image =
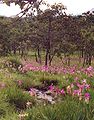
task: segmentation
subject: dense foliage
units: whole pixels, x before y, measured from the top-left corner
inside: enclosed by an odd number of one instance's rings
[[[78,57],[80,62],[82,59],[83,65],[91,65],[92,60],[94,53],[93,54],[94,48],[94,16],[93,12],[88,12],[78,16],[74,16],[68,15],[66,13],[66,8],[61,4],[56,4],[49,7],[44,11],[43,11],[39,9],[36,16],[32,16],[29,12],[27,17],[23,17],[19,19],[19,17],[13,18],[0,17],[0,42],[1,40],[0,47],[0,53],[1,55],[5,55],[13,53],[15,54],[19,52],[20,56],[26,56],[26,54],[30,51],[34,50],[35,52],[36,61],[40,63],[42,62],[42,57],[41,52],[45,52],[45,65],[51,65],[52,59],[53,61],[54,56],[60,57],[61,61],[63,57],[63,55],[66,60],[66,62],[69,66],[71,56],[75,54],[79,56]]]

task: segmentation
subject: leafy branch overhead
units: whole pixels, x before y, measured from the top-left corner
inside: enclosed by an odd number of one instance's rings
[[[21,16],[26,15],[26,12],[27,14],[29,10],[33,12],[37,11],[38,10],[40,5],[43,4],[47,4],[42,0],[0,0],[0,3],[4,3],[9,6],[12,4],[10,3],[14,3],[15,5],[19,5],[21,10],[21,12],[17,15],[21,14]],[[36,9],[36,10],[35,11],[35,9]]]
[[[33,4],[38,1],[36,0],[1,0],[1,2],[6,3],[9,7],[11,3],[15,3],[15,5],[19,4],[17,5],[23,5],[23,6],[28,3],[30,4],[34,3]]]

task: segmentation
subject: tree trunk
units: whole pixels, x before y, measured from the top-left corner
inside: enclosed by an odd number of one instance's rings
[[[35,57],[37,63],[38,61],[37,54],[35,52]]]
[[[49,62],[49,66],[51,66],[52,61],[56,53],[55,53],[51,56],[50,57]]]
[[[70,65],[70,54],[68,57],[68,63],[67,61],[69,67]]]
[[[48,64],[48,58],[49,52],[47,48],[46,52],[45,61],[45,66],[49,65]]]
[[[24,51],[25,50],[21,49],[21,57],[25,56],[24,55]]]
[[[89,53],[89,57],[88,60],[89,58],[88,62],[90,63],[87,64],[91,65],[92,57],[91,53]]]
[[[87,65],[91,65],[92,57],[92,56],[90,52],[86,52],[88,53],[85,53],[84,58],[83,66]]]
[[[37,50],[38,56],[38,60],[41,65],[41,57],[39,45]]]
[[[16,53],[16,48],[14,46],[13,51],[14,56]]]
[[[84,56],[84,49],[82,47],[81,54],[82,59]]]
[[[19,56],[21,53],[21,48],[18,48]]]
[[[51,49],[50,51],[51,47],[51,19],[49,17],[49,21],[48,32],[48,37],[46,41],[47,45],[46,43],[46,50],[45,63],[46,67],[48,64],[48,60],[49,62],[51,58],[50,54],[52,53],[50,53]]]

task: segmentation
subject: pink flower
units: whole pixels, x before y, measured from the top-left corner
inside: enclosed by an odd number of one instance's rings
[[[75,70],[74,69],[70,69],[69,73],[70,71],[70,74],[74,74],[75,72]]]
[[[56,86],[55,90],[58,95],[60,93],[60,89],[57,87]]]
[[[90,89],[90,85],[88,84],[86,84],[85,87],[86,89]]]
[[[29,92],[31,96],[35,96],[36,94],[36,93],[31,87]]]
[[[81,91],[79,90],[74,90],[73,92],[73,96],[78,95],[76,96],[81,96]]]
[[[65,92],[63,88],[60,92],[62,95],[65,95]]]
[[[77,80],[80,78],[76,77],[74,79],[75,81],[79,81]]]
[[[93,69],[92,65],[91,67],[90,65],[87,69],[87,71],[92,71]]]
[[[76,82],[78,83],[76,83],[77,87],[80,87],[80,83]]]
[[[93,77],[93,74],[91,73],[88,74],[89,77]]]
[[[69,86],[72,88],[74,88],[74,84],[73,83]]]
[[[84,95],[85,99],[90,99],[90,94],[89,93],[85,93]]]
[[[5,88],[6,86],[6,84],[5,83],[1,83],[0,86],[1,88]]]
[[[82,83],[86,83],[86,79],[83,79]]]
[[[52,91],[54,90],[54,86],[52,84],[49,86],[49,90]]]
[[[21,86],[23,82],[22,80],[19,80],[17,81],[19,86]]]
[[[84,98],[85,96],[85,101],[88,105],[90,98],[90,94],[89,93],[85,93]]]
[[[84,89],[85,85],[83,84],[77,83],[77,85],[81,91]]]

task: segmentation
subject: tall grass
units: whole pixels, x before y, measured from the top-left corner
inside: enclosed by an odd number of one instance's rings
[[[88,104],[84,104],[86,103],[80,101],[80,102],[75,100],[75,99],[68,97],[63,101],[54,105],[43,106],[43,105],[36,108],[35,106],[33,109],[30,109],[26,112],[29,113],[28,118],[27,116],[26,120],[93,120],[94,118],[93,111],[94,113],[94,108],[92,103]]]

